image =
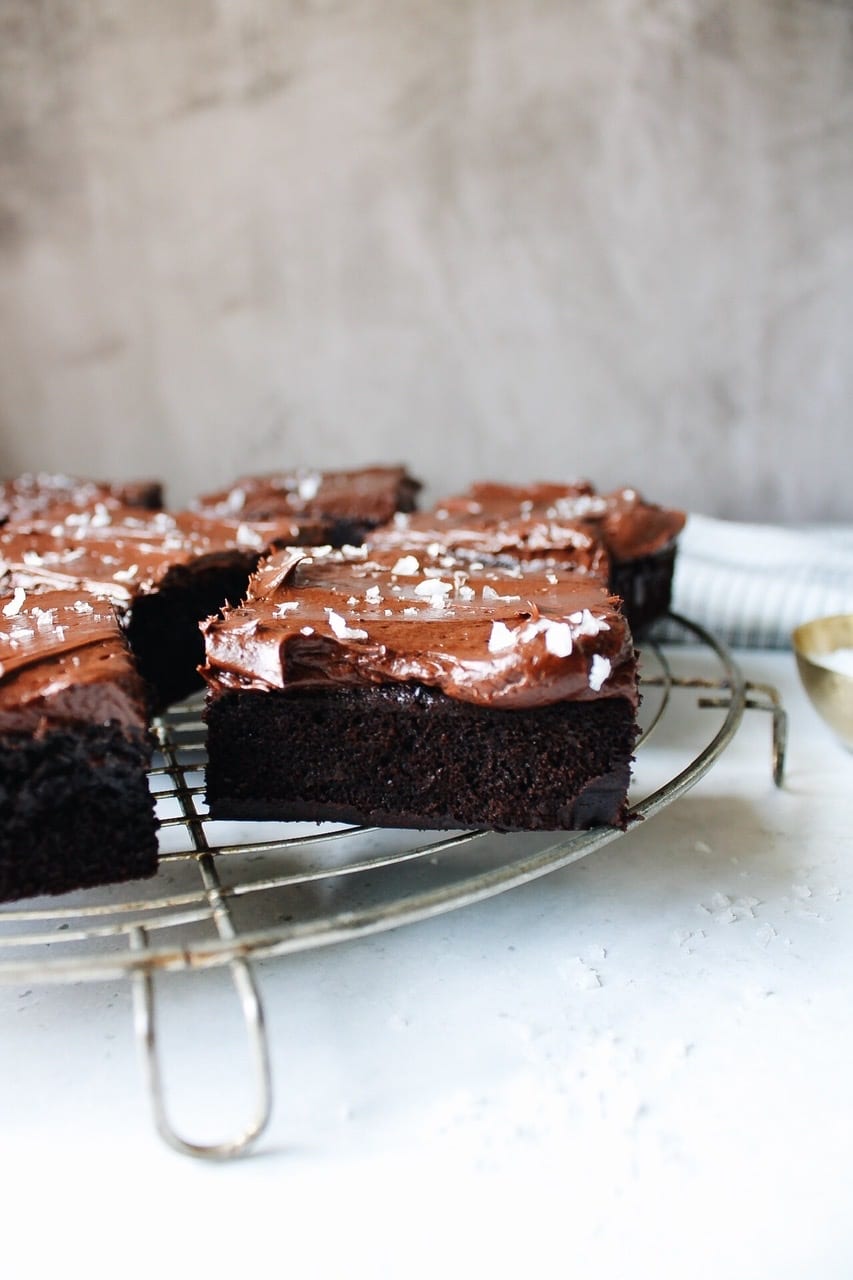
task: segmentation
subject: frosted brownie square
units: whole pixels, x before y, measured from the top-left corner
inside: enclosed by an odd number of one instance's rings
[[[349,549],[307,553],[294,549],[271,556],[252,578],[246,603],[204,623],[206,660],[202,673],[208,685],[208,801],[214,818],[338,820],[414,828],[568,829],[602,823],[624,826],[631,755],[636,734],[637,672],[632,636],[617,603],[596,580],[554,571],[479,566],[425,554]]]

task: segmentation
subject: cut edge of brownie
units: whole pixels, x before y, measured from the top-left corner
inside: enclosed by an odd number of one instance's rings
[[[54,726],[36,741],[29,733],[0,733],[0,902],[150,877],[157,872],[158,843],[147,774],[152,752],[147,729],[134,729],[110,722],[102,725]]]
[[[566,701],[529,709],[498,710],[459,701],[429,687],[413,684],[275,691],[230,691],[212,694],[206,708],[210,760],[207,773],[207,794],[212,818],[342,821],[416,829],[567,830],[602,824],[624,828],[627,821],[627,792],[636,728],[634,709],[625,697],[583,702]]]

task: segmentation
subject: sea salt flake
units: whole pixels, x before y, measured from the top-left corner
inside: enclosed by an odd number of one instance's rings
[[[139,565],[133,564],[123,570],[118,570],[113,573],[113,577],[116,581],[123,582],[128,582],[132,581],[139,571]]]
[[[350,628],[343,617],[330,608],[326,608],[329,624],[335,635],[339,639],[367,639],[367,632],[357,628]]]
[[[470,602],[475,596],[475,591],[471,586],[463,585],[458,588],[458,595],[463,601]]]
[[[250,525],[246,523],[240,523],[235,534],[236,541],[239,546],[248,547],[255,549],[262,549],[265,545],[264,540],[260,533]]]
[[[610,660],[596,653],[593,657],[588,680],[589,686],[593,691],[598,692],[610,674],[612,669]]]
[[[497,602],[512,603],[520,601],[521,597],[518,595],[502,595],[489,585],[485,585],[482,589],[482,597],[484,601],[491,602]]]
[[[415,594],[421,596],[443,596],[453,590],[452,583],[444,581],[439,578],[426,578],[415,586]]]
[[[609,624],[602,618],[594,616],[589,609],[584,608],[581,613],[580,618],[577,624],[577,634],[589,637],[594,637],[601,632],[610,630]]]
[[[488,650],[493,653],[502,652],[514,646],[515,642],[515,637],[513,632],[502,622],[497,620],[492,623],[492,627],[488,643]]]
[[[571,626],[566,622],[553,622],[548,625],[545,634],[545,645],[548,652],[557,657],[568,657],[573,651],[573,638]]]
[[[379,585],[375,585],[368,588],[365,593],[365,600],[372,604],[377,604],[381,603],[383,598],[381,595]]]
[[[314,628],[310,626],[305,626],[300,629],[300,634],[304,636],[310,636],[314,634]]]
[[[317,494],[319,490],[321,482],[321,476],[316,473],[310,473],[299,478],[298,485],[298,494],[300,499],[305,502],[311,501]]]
[[[35,617],[38,630],[43,631],[52,629],[54,622],[54,611],[51,609],[43,610],[36,607],[33,611]]]
[[[81,614],[90,614],[94,612],[93,606],[88,602],[79,600],[74,603],[73,608],[76,613]]]
[[[42,556],[31,550],[24,550],[22,557],[23,563],[29,567],[38,567],[44,565],[44,560]]]
[[[273,616],[277,618],[283,618],[290,612],[299,608],[299,601],[284,601],[275,605],[273,611]]]
[[[556,585],[558,582],[558,578],[556,574],[552,573],[546,573],[546,580],[552,585]]]
[[[403,609],[403,616],[408,617],[419,617],[419,610],[415,607],[407,607]]]
[[[20,612],[26,600],[26,593],[24,589],[20,587],[16,587],[14,591],[12,599],[3,607],[3,614],[8,618],[16,617]]]
[[[712,895],[711,901],[711,905],[714,909],[721,910],[731,906],[731,899],[732,898],[718,891]]]
[[[397,560],[391,571],[392,574],[404,576],[412,576],[416,574],[420,571],[420,564],[416,557],[412,555],[406,555]]]

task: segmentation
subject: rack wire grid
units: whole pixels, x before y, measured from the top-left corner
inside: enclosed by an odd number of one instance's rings
[[[161,825],[161,867],[155,879],[0,908],[0,983],[21,984],[126,979],[132,983],[136,1032],[157,1130],[166,1143],[183,1154],[220,1160],[245,1152],[263,1132],[271,1114],[273,1087],[264,1013],[251,961],[328,945],[413,922],[486,899],[579,860],[625,834],[609,826],[564,833],[417,832],[330,825],[215,822],[208,818],[204,797],[204,736],[199,699],[175,707],[154,725],[158,747],[150,777]],[[212,1144],[195,1143],[179,1135],[167,1115],[158,1045],[154,979],[157,974],[209,969],[228,965],[240,1003],[253,1064],[255,1095],[253,1112],[246,1126],[230,1140]],[[774,687],[746,682],[726,647],[697,624],[672,613],[667,619],[713,660],[714,675],[676,674],[669,656],[652,637],[642,646],[641,683],[643,698],[638,752],[648,753],[650,739],[664,722],[674,692],[695,692],[697,709],[720,712],[713,724],[700,718],[699,749],[678,773],[631,803],[630,819],[648,819],[694,786],[730,743],[747,708],[772,713],[772,765],[775,784],[782,784],[787,729],[786,714]]]

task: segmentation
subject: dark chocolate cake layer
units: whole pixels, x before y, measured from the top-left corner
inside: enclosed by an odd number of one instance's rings
[[[566,702],[517,710],[497,710],[458,700],[417,683],[353,688],[230,692],[211,699],[208,709],[209,760],[206,785],[213,818],[339,821],[421,829],[566,830],[600,824],[625,826],[625,795],[635,734],[633,709],[626,698],[595,702]]]
[[[148,732],[144,691],[111,605],[78,592],[49,592],[30,596],[20,587],[0,598],[0,901],[152,875],[157,867],[157,842],[152,800],[146,779],[153,746]]]
[[[633,641],[617,604],[595,580],[570,573],[537,573],[525,567],[476,569],[446,557],[347,550],[307,554],[294,550],[271,557],[252,579],[246,603],[205,624],[208,707],[208,797],[213,816],[342,818],[413,827],[491,826],[503,829],[564,828],[601,820],[622,825],[638,698]]]

